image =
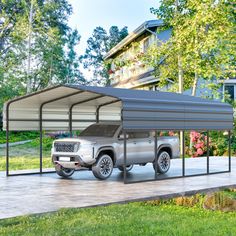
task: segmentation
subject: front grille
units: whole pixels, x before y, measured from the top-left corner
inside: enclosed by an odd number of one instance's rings
[[[57,142],[59,143],[55,143],[54,146],[56,152],[76,152],[78,149],[78,143],[71,143],[65,142],[61,143]]]

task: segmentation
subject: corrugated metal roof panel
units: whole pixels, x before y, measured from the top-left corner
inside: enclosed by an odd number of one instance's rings
[[[122,119],[123,128],[127,129],[148,130],[153,130],[157,129],[162,130],[228,130],[233,128],[233,108],[228,104],[186,95],[165,92],[123,89],[104,87],[85,86],[73,85],[61,85],[9,101],[4,105],[3,120],[5,130],[6,128],[6,117],[7,107],[9,107],[9,130],[38,130],[39,126],[40,108],[42,104],[46,104],[43,108],[43,129],[48,130],[68,130],[69,126],[69,112],[70,108],[74,103],[73,114],[73,129],[81,129],[96,121],[96,111],[98,106],[104,104],[114,101],[121,101],[110,105],[102,107],[100,114],[100,120],[104,121],[109,120],[117,121]]]

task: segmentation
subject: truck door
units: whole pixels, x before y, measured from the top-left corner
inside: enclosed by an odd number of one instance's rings
[[[135,155],[133,155],[133,160],[132,158],[133,163],[144,163],[151,162],[153,158],[154,154],[154,141],[152,137],[151,139],[149,132],[134,132],[133,135],[133,141],[135,145],[135,151],[134,149]]]
[[[127,132],[128,136],[127,141],[127,165],[130,164],[138,164],[150,162],[153,160],[154,152],[154,141],[152,137],[151,138],[149,132]],[[123,164],[124,160],[124,149],[123,140],[122,140],[118,143],[120,143],[120,148],[119,153],[120,158],[116,161],[120,164]]]

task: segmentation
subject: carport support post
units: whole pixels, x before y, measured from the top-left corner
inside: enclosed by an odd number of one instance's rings
[[[96,123],[99,123],[99,115],[100,107],[102,106],[98,106],[96,110]]]
[[[79,91],[59,97],[43,102],[40,106],[39,117],[39,122],[40,138],[40,173],[44,173],[42,171],[42,165],[43,149],[43,137],[42,120],[42,114],[43,106],[52,102],[53,102],[66,98],[82,93],[84,91]]]
[[[154,167],[155,175],[155,179],[157,179],[157,175],[158,177],[157,172],[157,154],[158,156],[157,151],[157,131],[155,131],[154,138],[154,156],[155,160],[154,158],[154,163],[155,169]]]
[[[209,174],[209,130],[207,130],[207,174]]]
[[[127,156],[127,141],[126,134],[126,130],[123,130],[124,140],[124,162],[123,166],[124,170],[124,184],[128,183],[127,182],[127,172],[126,168]]]
[[[43,139],[42,124],[42,113],[43,103],[40,107],[40,111],[39,122],[40,138],[40,175],[42,172],[42,163],[43,147]]]
[[[72,137],[72,128],[73,130],[72,125],[72,107],[70,107],[69,112],[69,129],[70,137]]]
[[[228,148],[229,162],[229,172],[231,172],[231,132],[229,129],[228,134],[228,140],[229,144],[228,142]]]
[[[182,157],[182,176],[185,176],[185,133],[186,132],[182,131],[182,145],[181,143],[182,147],[182,152],[183,150]]]
[[[6,176],[9,176],[9,106],[7,103],[6,118]]]

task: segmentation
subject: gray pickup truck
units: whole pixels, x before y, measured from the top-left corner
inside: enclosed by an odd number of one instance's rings
[[[52,161],[55,166],[56,171],[58,175],[67,178],[71,176],[76,169],[80,169],[81,167],[85,167],[91,170],[96,178],[103,180],[108,178],[112,173],[114,167],[117,167],[120,171],[124,171],[124,136],[122,132],[121,124],[109,123],[97,123],[90,126],[80,133],[79,138],[73,138],[59,139],[54,141],[52,149]],[[154,132],[127,132],[127,155],[126,170],[130,171],[134,164],[143,165],[143,166],[151,162],[155,170],[154,159]],[[158,154],[157,167],[156,171],[159,173],[166,173],[170,167],[170,159],[179,157],[179,139],[175,136],[162,136],[157,138],[157,146]]]

